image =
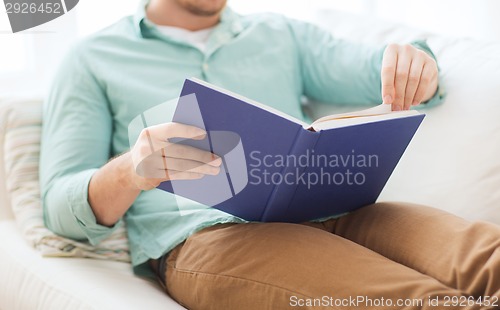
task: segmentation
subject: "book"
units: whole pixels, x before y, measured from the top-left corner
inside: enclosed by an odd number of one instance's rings
[[[366,110],[323,117],[310,124],[252,100],[197,79],[186,79],[172,121],[202,128],[208,132],[205,140],[169,139],[177,143],[181,143],[213,152],[222,158],[221,172],[214,176],[208,175],[198,180],[179,180],[163,182],[158,188],[250,221],[277,222],[302,222],[346,213],[375,202],[421,123],[425,115],[414,110],[391,112],[391,105],[382,104]]]

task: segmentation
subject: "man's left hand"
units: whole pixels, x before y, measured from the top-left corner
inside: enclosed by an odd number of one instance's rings
[[[382,84],[382,94],[383,102],[387,104],[392,104],[392,111],[409,110],[412,105],[415,106],[432,98],[436,91],[438,84],[438,70],[436,62],[432,57],[425,52],[409,44],[402,45],[394,44],[390,44],[385,48],[382,64],[381,76]]]

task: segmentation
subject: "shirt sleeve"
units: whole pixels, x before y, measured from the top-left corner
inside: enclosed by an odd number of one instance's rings
[[[290,27],[295,38],[299,54],[303,88],[305,97],[325,103],[342,104],[370,104],[382,102],[381,93],[381,72],[382,60],[385,46],[372,46],[335,38],[327,31],[309,23],[291,20]],[[412,42],[415,47],[422,49],[435,58],[433,53],[424,41]],[[444,97],[441,89],[427,104],[436,104],[441,102]]]
[[[88,185],[93,174],[108,161],[110,154],[112,127],[112,118],[103,86],[91,72],[80,48],[75,47],[65,58],[53,82],[51,90],[44,104],[43,113],[43,128],[41,148],[40,177],[45,223],[48,228],[59,235],[77,240],[86,240],[95,245],[111,234],[117,225],[110,227],[99,225],[88,202]]]

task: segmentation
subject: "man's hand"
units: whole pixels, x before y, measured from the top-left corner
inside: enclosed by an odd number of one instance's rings
[[[382,63],[381,77],[382,83],[382,94],[383,102],[387,104],[392,104],[392,111],[408,110],[412,105],[415,106],[430,99],[436,91],[438,83],[438,68],[435,60],[425,52],[414,47],[408,44],[403,45],[393,44],[389,44],[385,50]]]
[[[164,181],[197,179],[201,178],[205,175],[215,175],[219,173],[222,160],[215,154],[189,146],[170,142],[168,138],[179,138],[200,140],[206,138],[206,132],[199,128],[178,123],[166,123],[145,128],[140,134],[136,143],[130,152],[134,171],[132,175],[133,181],[137,188],[143,190],[148,190],[154,188]]]
[[[195,148],[170,142],[168,138],[202,139],[206,136],[206,132],[200,128],[176,123],[166,123],[146,128],[142,131],[134,147],[128,152],[115,158],[95,172],[90,181],[88,192],[88,200],[98,223],[107,226],[112,226],[125,214],[142,190],[148,190],[158,186],[162,181],[185,179],[197,179],[207,175],[214,175],[219,173],[222,160],[212,153]]]

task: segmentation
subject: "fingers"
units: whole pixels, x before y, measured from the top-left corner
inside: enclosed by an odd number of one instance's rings
[[[216,155],[210,152],[186,145],[170,142],[168,138],[199,139],[204,139],[207,133],[202,129],[192,126],[176,123],[166,123],[145,128],[141,133],[131,152],[133,164],[137,175],[148,180],[144,180],[144,182],[151,182],[156,185],[160,181],[187,179],[198,179],[206,175],[217,175],[221,170],[222,159]]]
[[[191,172],[187,172],[172,171],[174,172],[167,173],[168,177],[166,180],[168,181],[177,180],[191,180],[200,179],[204,177],[205,175],[203,174]]]
[[[152,166],[144,165],[140,165],[136,171],[137,175],[145,179],[151,180],[157,185],[162,182],[166,181],[182,179],[182,177],[186,177],[186,179],[199,179],[209,174],[195,172],[191,171],[180,171],[164,169],[157,168],[153,170]],[[219,173],[213,174],[210,175],[215,175]]]
[[[192,126],[176,123],[167,123],[163,124],[148,127],[142,130],[132,150],[132,156],[134,163],[136,166],[147,157],[165,148],[169,148],[176,144],[168,141],[169,138],[176,137],[190,139],[202,139],[206,137],[206,132],[202,129]],[[201,158],[208,158],[205,160],[200,160],[205,162],[213,160],[217,158],[209,154],[201,155],[197,156]],[[189,151],[182,149],[181,156],[188,156],[194,152],[194,148]]]
[[[163,149],[149,156],[140,162],[136,167],[136,173],[143,178],[159,178],[165,180],[169,180],[173,179],[172,176],[176,175],[175,179],[179,179],[183,175],[190,175],[188,174],[180,174],[180,172],[188,172],[192,174],[192,177],[196,177],[196,175],[217,175],[220,171],[222,162],[219,158],[219,163],[215,164],[214,162],[206,163],[187,159],[166,157]]]
[[[160,175],[159,177],[155,178],[147,178],[147,183],[151,184],[151,188],[157,187],[160,183],[167,181],[180,180],[194,180],[203,178],[206,175],[197,173],[191,172],[167,171],[159,170],[156,172]]]
[[[147,127],[142,130],[134,147],[137,151],[136,157],[141,159],[170,145],[169,138],[174,138],[174,137],[200,140],[205,138],[206,134],[205,130],[192,126],[176,123],[166,123]]]
[[[429,91],[429,89],[432,89],[431,85],[432,81],[436,78],[437,74],[435,68],[435,62],[426,62],[424,65],[421,76],[419,85],[416,92],[413,100],[412,105],[417,105],[424,101],[425,97]]]
[[[410,66],[408,79],[407,81],[404,100],[404,110],[409,110],[415,100],[414,100],[417,89],[419,85],[425,61],[423,57],[416,56],[418,57],[414,57]]]
[[[208,164],[214,166],[219,166],[222,162],[221,158],[213,153],[189,146],[176,143],[177,144],[170,144],[164,148],[164,157],[175,158],[181,158],[199,162],[204,164]]]
[[[392,104],[392,111],[408,110],[413,105],[417,105],[426,100],[431,98],[437,88],[437,66],[435,60],[425,52],[407,44],[405,45],[389,44],[384,52],[381,74],[383,103]]]
[[[395,84],[395,88],[396,92],[395,97],[393,104],[393,110],[398,111],[403,110],[404,104],[404,100],[406,92],[406,86],[408,81],[410,65],[412,60],[412,56],[410,52],[410,46],[406,46],[399,49],[398,54],[398,60],[396,70]]]
[[[163,159],[163,169],[171,171],[184,172],[182,171],[197,173],[207,175],[217,175],[220,171],[220,166],[214,166],[190,160],[177,158],[167,158],[169,157]]]
[[[382,67],[381,75],[382,87],[382,94],[383,102],[387,104],[391,104],[394,102],[395,94],[395,78],[398,54],[397,53],[397,45],[389,45],[386,49],[384,53]]]
[[[169,122],[171,123],[167,123],[151,126],[145,129],[146,133],[154,142],[158,142],[159,147],[165,142],[167,143],[169,138],[180,138],[200,140],[204,139],[206,136],[206,131],[200,128],[193,126],[177,123]]]

